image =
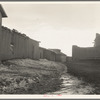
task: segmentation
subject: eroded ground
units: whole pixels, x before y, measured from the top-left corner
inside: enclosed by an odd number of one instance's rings
[[[60,63],[52,62],[54,61],[50,61],[43,59],[45,60],[39,60],[39,61],[28,59],[14,59],[16,60],[11,60],[2,62],[2,64],[0,64],[0,94],[43,94],[47,92],[56,91],[61,87],[59,87],[60,85],[62,80],[59,78],[62,73],[66,71],[66,66]]]

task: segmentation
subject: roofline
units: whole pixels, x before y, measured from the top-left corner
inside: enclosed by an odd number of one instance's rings
[[[47,48],[41,47],[38,48],[45,49]]]
[[[33,39],[32,40],[39,43],[41,42]]]
[[[0,9],[1,7],[0,11],[2,15],[2,17],[8,17],[1,4],[0,5]]]

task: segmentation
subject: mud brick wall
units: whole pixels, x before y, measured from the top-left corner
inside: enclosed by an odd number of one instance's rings
[[[5,27],[2,27],[2,29],[0,35],[0,60],[4,60],[18,58],[26,58],[39,59],[39,42],[36,41],[31,39],[24,34],[22,34],[14,30],[11,30]]]
[[[55,61],[56,59],[56,54],[53,52],[47,49],[44,49],[44,58],[48,60]]]
[[[73,60],[78,59],[100,59],[100,47],[94,47],[82,48],[75,46],[73,46],[72,51],[72,56]]]

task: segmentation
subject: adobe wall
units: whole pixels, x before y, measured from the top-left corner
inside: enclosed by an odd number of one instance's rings
[[[44,58],[48,60],[50,60],[50,50],[49,52],[46,48],[44,51]]]
[[[22,36],[21,35],[21,34],[15,31],[12,31],[12,42],[14,49],[13,50],[14,54],[13,52],[13,58],[23,58],[27,57],[26,54],[28,53],[25,52],[26,48],[25,49],[26,45],[25,42],[26,44],[26,42],[24,37]]]
[[[39,59],[40,58],[39,55],[39,43],[34,40],[30,39],[28,39],[28,43],[29,41],[28,45],[29,49],[28,48],[29,57],[31,57],[33,59]]]
[[[44,50],[44,58],[48,60],[55,61],[56,57],[55,53],[49,50],[45,49]]]
[[[59,49],[48,49],[57,53],[60,53],[62,51]]]
[[[61,54],[56,54],[56,56],[55,60],[59,62],[61,62]]]
[[[1,32],[2,20],[2,15],[0,11],[0,32]]]
[[[86,48],[82,48],[75,46],[73,46],[72,49],[72,57],[74,60],[77,59],[100,59],[100,47],[92,47]]]
[[[50,52],[50,60],[55,61],[56,57],[56,54],[54,52]]]
[[[40,59],[44,59],[44,49],[40,47],[39,48],[39,53]]]
[[[2,31],[1,33],[2,29],[1,27],[2,23],[2,16],[0,11],[0,45],[2,45]],[[0,49],[0,53],[1,55],[1,50]],[[0,46],[0,48],[1,48],[1,47]],[[0,57],[1,59],[1,56]]]
[[[0,36],[1,34],[0,41],[0,60],[16,59],[16,58],[20,59],[19,58],[23,59],[26,58],[36,59],[36,60],[40,59],[40,53],[41,55],[42,60],[43,58],[46,59],[53,61],[57,61],[61,62],[60,61],[64,62],[65,60],[65,56],[61,56],[61,54],[58,54],[48,49],[41,48],[40,50],[39,46],[39,42],[35,41],[36,40],[31,39],[24,34],[22,34],[19,32],[15,30],[10,30],[9,28],[3,27],[2,26],[2,30]],[[59,50],[58,52],[60,52]]]
[[[12,58],[12,54],[10,46],[12,33],[10,32],[12,31],[7,28],[3,27],[2,28],[1,32],[2,30],[1,34],[0,39],[0,60],[11,59]]]
[[[36,41],[29,38],[25,35],[18,32],[14,30],[11,30],[5,27],[2,27],[2,31],[0,35],[1,35],[0,40],[0,60],[5,60],[15,58],[28,58],[35,59],[39,59],[39,42]]]
[[[61,62],[66,62],[66,56],[62,54],[61,55]]]

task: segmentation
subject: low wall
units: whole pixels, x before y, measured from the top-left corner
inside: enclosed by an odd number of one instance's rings
[[[72,51],[72,56],[73,60],[78,59],[100,59],[100,47],[94,47],[82,48],[75,46],[73,46]]]

